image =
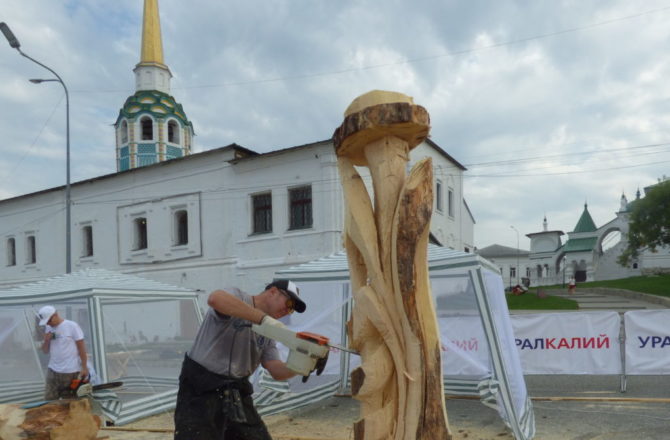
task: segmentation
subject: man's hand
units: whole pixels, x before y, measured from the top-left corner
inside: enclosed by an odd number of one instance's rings
[[[46,332],[44,336],[44,342],[48,342],[53,339],[54,333],[52,332]]]
[[[328,358],[328,353],[327,351],[325,356],[314,360],[314,363],[310,372],[308,375],[302,377],[302,382],[305,383],[309,378],[312,372],[316,372],[316,375],[319,376],[324,371]]]
[[[80,372],[80,376],[82,380],[88,378],[89,378],[90,381],[90,374],[88,369],[86,366],[82,367]]]

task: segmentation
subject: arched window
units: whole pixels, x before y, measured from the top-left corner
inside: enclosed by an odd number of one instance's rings
[[[172,120],[171,119],[168,123],[167,127],[168,133],[168,142],[173,143],[179,143],[179,127],[176,121]]]
[[[93,256],[93,241],[92,226],[88,225],[82,228],[82,257],[88,257]]]
[[[146,116],[140,120],[141,128],[141,140],[153,140],[154,136],[153,135],[153,121],[150,117]]]
[[[128,125],[127,121],[124,120],[121,125],[121,141],[122,145],[127,143],[129,138],[128,131]]]
[[[188,215],[186,210],[177,210],[174,215],[174,237],[175,239],[174,244],[175,246],[188,244]]]
[[[134,237],[133,250],[142,250],[147,248],[148,241],[147,238],[147,220],[143,217],[139,217],[134,220]]]
[[[15,266],[16,264],[16,247],[15,238],[9,238],[7,241],[7,266]]]
[[[36,264],[36,244],[34,235],[27,236],[26,249],[26,264]]]

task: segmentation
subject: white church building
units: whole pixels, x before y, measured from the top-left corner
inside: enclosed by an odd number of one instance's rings
[[[656,252],[642,250],[638,258],[625,268],[616,261],[627,246],[627,235],[629,228],[629,216],[634,203],[642,197],[638,189],[636,199],[630,202],[622,195],[614,218],[598,228],[591,216],[586,203],[574,229],[567,233],[567,239],[563,241],[565,234],[562,230],[550,230],[545,215],[542,231],[526,234],[530,241],[530,251],[518,250],[498,245],[492,245],[481,249],[476,252],[498,265],[507,286],[515,285],[514,277],[525,276],[529,279],[532,286],[565,284],[572,276],[578,282],[606,280],[670,272],[670,247],[659,248]],[[644,187],[645,193],[654,186]]]
[[[178,286],[200,289],[205,293],[226,286],[236,286],[254,293],[263,288],[276,271],[334,253],[342,249],[343,198],[331,139],[262,154],[235,144],[193,154],[193,127],[182,107],[170,94],[170,71],[163,61],[157,0],[145,0],[141,58],[135,69],[136,93],[127,99],[115,123],[116,158],[117,172],[71,184],[71,271],[89,268],[103,268],[137,275]],[[66,266],[65,186],[61,186],[0,201],[2,224],[0,239],[0,289],[64,273]],[[435,204],[431,226],[431,239],[434,243],[463,251],[474,250],[474,219],[464,199],[463,179],[464,167],[432,141],[428,140],[410,152],[410,166],[428,155],[433,160]]]

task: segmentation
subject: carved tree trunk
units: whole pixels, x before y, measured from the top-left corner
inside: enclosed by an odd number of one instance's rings
[[[101,423],[100,417],[92,414],[89,401],[85,399],[77,400],[59,400],[37,407],[29,409],[23,409],[17,404],[8,404],[0,405],[0,440],[95,440]]]
[[[433,199],[432,163],[429,158],[417,163],[407,177],[405,170],[410,151],[427,137],[429,130],[429,115],[423,107],[414,105],[411,98],[398,93],[374,91],[355,99],[345,113],[344,123],[333,134],[345,199],[345,226],[344,241],[348,257],[355,305],[348,329],[352,347],[361,353],[362,365],[352,372],[352,393],[361,403],[361,419],[354,424],[355,439],[451,439],[446,413],[443,389],[438,327],[430,291],[427,261],[427,248]],[[354,166],[367,166],[370,171],[374,193],[374,208],[363,181]]]

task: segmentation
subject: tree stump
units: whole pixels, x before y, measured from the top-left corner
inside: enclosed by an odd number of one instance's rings
[[[58,400],[35,408],[23,409],[17,404],[8,404],[0,405],[0,440],[95,440],[101,424],[100,418],[92,414],[89,399],[79,399],[77,400]]]
[[[425,108],[414,104],[412,98],[396,92],[372,91],[355,99],[346,111],[344,120],[333,136],[345,200],[345,221],[344,244],[347,252],[353,294],[355,303],[348,329],[351,346],[361,354],[362,365],[351,373],[352,393],[361,403],[361,419],[354,424],[354,439],[434,440],[451,438],[444,399],[439,332],[429,284],[427,257],[427,249],[433,201],[433,184],[432,163],[429,157],[416,164],[407,177],[405,168],[409,158],[409,151],[423,141],[429,134],[429,116]],[[364,183],[355,166],[369,167],[374,193],[374,207]]]

